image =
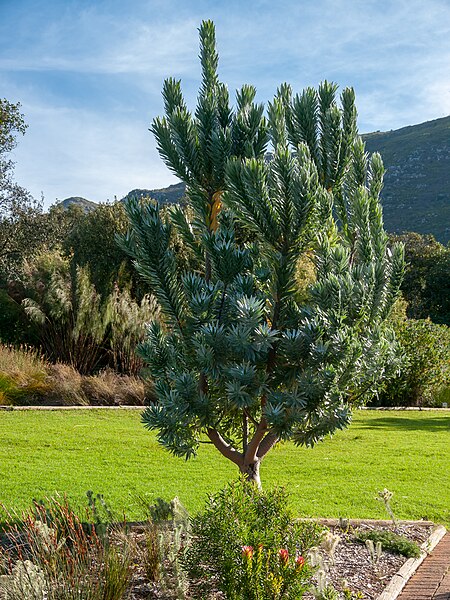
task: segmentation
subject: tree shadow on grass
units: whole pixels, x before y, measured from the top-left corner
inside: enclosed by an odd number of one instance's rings
[[[397,429],[405,431],[412,431],[421,430],[433,432],[440,431],[448,431],[450,434],[450,412],[448,415],[437,417],[426,417],[426,415],[419,417],[410,418],[394,416],[390,417],[382,417],[373,419],[369,419],[359,423],[359,427],[366,429]]]

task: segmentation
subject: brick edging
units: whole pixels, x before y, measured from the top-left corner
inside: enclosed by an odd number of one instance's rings
[[[421,557],[408,559],[391,579],[386,587],[376,600],[396,600],[410,579],[428,555],[437,545],[445,535],[447,531],[444,526],[438,525],[433,530],[427,540],[421,546]]]

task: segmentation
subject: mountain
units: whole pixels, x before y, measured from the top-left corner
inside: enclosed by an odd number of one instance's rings
[[[157,201],[161,204],[173,204],[179,202],[185,194],[185,184],[180,182],[169,186],[165,188],[151,190],[145,189],[136,189],[129,192],[121,201],[125,201],[132,197],[136,197],[140,198],[145,197],[149,197]]]
[[[386,229],[392,232],[413,231],[421,233],[432,233],[437,240],[445,244],[450,240],[450,116],[416,125],[405,127],[394,131],[370,133],[363,136],[366,143],[366,149],[370,152],[378,151],[382,156],[386,171],[382,196],[383,210]]]
[[[450,116],[439,119],[387,132],[376,132],[363,135],[368,152],[381,152],[386,170],[384,188],[381,195],[386,229],[390,232],[414,231],[420,233],[432,233],[440,243],[446,244],[450,238]],[[185,187],[182,182],[159,189],[136,189],[129,192],[122,200],[123,201],[133,196],[154,198],[163,204],[172,204],[180,201],[184,197]],[[86,211],[95,207],[95,203],[82,198],[72,197],[61,202],[64,207],[79,202]]]
[[[75,205],[80,207],[86,212],[87,212],[95,208],[97,204],[94,202],[86,199],[82,197],[69,197],[59,202],[57,205],[67,210],[71,205]]]

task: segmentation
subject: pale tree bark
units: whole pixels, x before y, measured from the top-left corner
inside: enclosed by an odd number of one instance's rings
[[[271,449],[278,441],[278,437],[272,432],[267,432],[267,424],[264,418],[259,424],[250,442],[245,448],[245,452],[240,452],[234,448],[224,440],[218,431],[211,428],[206,432],[210,440],[223,456],[238,466],[240,473],[244,475],[247,481],[261,488],[260,471],[260,466],[263,459]]]

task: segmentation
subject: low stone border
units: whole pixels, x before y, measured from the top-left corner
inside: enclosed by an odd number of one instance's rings
[[[359,408],[356,410],[377,411],[416,411],[420,412],[427,411],[450,411],[450,407],[424,407],[416,406],[384,407],[370,407],[364,406]]]
[[[351,526],[370,525],[392,526],[393,524],[392,520],[362,518],[356,519],[320,518],[316,519],[312,518],[303,518],[299,520],[316,520],[320,522],[320,524],[331,527],[339,527],[343,519],[345,521]],[[425,520],[398,520],[397,524],[430,526],[437,526],[433,521]]]
[[[399,570],[392,578],[387,586],[382,593],[378,596],[376,600],[395,600],[399,596],[406,584],[427,556],[437,545],[446,533],[446,527],[439,525],[434,528],[429,537],[421,546],[422,554],[417,558],[411,558],[407,560]]]
[[[0,405],[0,410],[11,411],[17,410],[21,411],[32,410],[108,410],[112,409],[115,410],[141,410],[146,407],[143,405],[96,406],[92,405],[84,405],[64,406],[60,405],[48,406],[22,406]],[[415,411],[420,412],[429,411],[450,412],[450,407],[446,408],[438,407],[361,407],[357,410],[386,412],[395,411]]]
[[[38,411],[46,411],[69,410],[142,410],[146,407],[143,405],[129,405],[107,406],[84,405],[64,406],[20,406],[0,405],[0,410],[9,411],[25,411],[29,410]]]

